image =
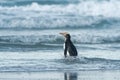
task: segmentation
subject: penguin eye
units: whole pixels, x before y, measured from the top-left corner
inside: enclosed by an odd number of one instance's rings
[[[70,35],[68,34],[67,33],[66,38],[70,38]]]

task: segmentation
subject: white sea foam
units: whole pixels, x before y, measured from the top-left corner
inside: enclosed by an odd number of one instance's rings
[[[0,6],[0,15],[1,19],[0,20],[0,28],[62,28],[69,27],[69,28],[74,27],[78,27],[94,26],[93,24],[103,24],[103,25],[108,23],[109,25],[109,22],[114,24],[114,21],[116,21],[115,23],[116,25],[118,21],[119,23],[120,11],[120,1],[104,1],[100,2],[94,1],[84,1],[77,4],[59,5],[41,5],[37,3],[33,3],[30,5],[22,6],[18,6],[6,7]],[[102,21],[105,22],[106,20],[106,23],[102,23]],[[98,25],[94,25],[96,26]],[[109,26],[108,24],[107,26]]]
[[[120,2],[120,1],[116,1],[118,0],[114,1],[100,1],[102,2],[96,1],[84,1],[77,4],[60,5],[41,5],[37,3],[33,2],[31,5],[23,6],[18,6],[6,7],[0,6],[0,10],[4,10],[2,11],[6,10],[11,11],[9,10],[18,11],[19,13],[19,9],[21,11],[40,11],[41,13],[44,12],[49,15],[47,12],[53,13],[51,12],[53,12],[57,14],[58,16],[58,14],[62,15],[60,14],[65,14],[69,13],[75,15],[75,14],[78,15],[83,15],[81,16],[86,15],[84,16],[88,15],[99,16],[99,15],[109,17],[120,17],[119,12],[120,14],[120,4],[119,6]]]

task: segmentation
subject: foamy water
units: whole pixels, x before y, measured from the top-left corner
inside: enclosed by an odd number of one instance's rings
[[[120,47],[120,11],[120,1],[116,0],[115,1],[111,0],[100,0],[102,1],[94,0],[88,0],[90,1],[82,0],[74,0],[76,1],[68,0],[64,0],[60,1],[54,0],[46,1],[48,0],[33,0],[35,1],[29,0],[31,1],[25,0],[11,0],[13,1],[5,0],[1,0],[0,3],[0,61],[1,59],[0,66],[0,71],[26,71],[30,72],[35,71],[53,71],[58,70],[56,71],[66,70],[70,71],[72,70],[76,71],[77,70],[109,70],[107,69],[113,70],[117,69],[118,71],[120,68],[120,55],[119,57]],[[66,60],[63,55],[63,50],[62,45],[63,47],[64,40],[63,36],[62,36],[58,33],[63,31],[68,32],[71,34],[72,40],[76,47],[78,51],[79,56],[76,59],[69,57]]]

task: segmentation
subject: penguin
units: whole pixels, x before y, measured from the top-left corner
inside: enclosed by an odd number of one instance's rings
[[[78,54],[77,50],[73,43],[72,43],[70,34],[66,32],[61,32],[60,34],[64,36],[65,37],[64,50],[64,56],[67,57],[67,51],[71,57],[72,56],[76,57]]]

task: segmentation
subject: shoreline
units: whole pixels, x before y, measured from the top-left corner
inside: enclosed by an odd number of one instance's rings
[[[48,72],[97,72],[95,71],[99,72],[97,71],[101,72],[105,72],[110,71],[108,72],[113,71],[120,71],[119,69],[115,69],[111,70],[113,69],[109,69],[103,70],[105,69],[101,70],[103,69],[93,69],[89,70],[85,69],[86,70],[82,69],[84,70],[48,70],[34,71],[0,71],[0,73],[35,73]]]
[[[98,70],[94,71],[96,70],[92,71],[49,71],[33,72],[0,72],[0,80],[119,80],[120,78],[120,70],[101,70],[103,71]]]

